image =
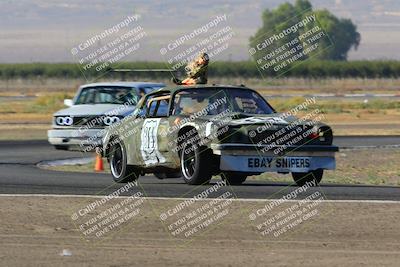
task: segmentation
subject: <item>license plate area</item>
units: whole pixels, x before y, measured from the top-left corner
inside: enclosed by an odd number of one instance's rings
[[[287,156],[283,157],[269,156],[262,156],[228,155],[221,155],[220,168],[223,171],[237,171],[253,173],[262,172],[306,172],[320,168],[325,169],[335,169],[335,157],[318,157],[296,156]]]

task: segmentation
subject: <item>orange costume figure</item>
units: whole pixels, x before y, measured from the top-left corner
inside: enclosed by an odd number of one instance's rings
[[[187,78],[183,80],[180,80],[176,78],[171,79],[175,84],[182,85],[207,84],[207,71],[209,60],[209,56],[205,53],[200,53],[198,57],[192,62],[190,63],[186,66]]]

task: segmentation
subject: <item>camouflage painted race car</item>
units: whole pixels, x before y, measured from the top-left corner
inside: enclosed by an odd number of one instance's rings
[[[333,135],[330,127],[316,120],[312,120],[308,117],[299,119],[287,113],[277,113],[269,103],[257,92],[244,86],[197,85],[164,88],[146,95],[138,104],[133,114],[120,122],[109,127],[103,141],[102,155],[109,160],[112,176],[116,182],[126,182],[134,180],[146,173],[153,173],[167,177],[182,177],[187,184],[203,184],[209,182],[213,175],[219,175],[230,184],[242,184],[249,175],[256,175],[266,172],[291,173],[295,182],[299,185],[317,185],[322,179],[324,169],[335,169],[335,153],[339,148],[332,145]]]

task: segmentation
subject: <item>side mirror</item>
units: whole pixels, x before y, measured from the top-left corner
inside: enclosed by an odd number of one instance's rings
[[[73,100],[71,99],[64,99],[64,105],[69,107],[73,106]]]

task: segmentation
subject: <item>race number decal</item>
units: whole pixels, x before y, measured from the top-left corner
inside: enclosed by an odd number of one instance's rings
[[[147,119],[144,121],[141,133],[141,152],[142,158],[146,166],[147,165],[151,165],[165,162],[165,158],[161,154],[158,149],[158,139],[157,135],[159,124],[161,119],[159,117],[154,119]]]

